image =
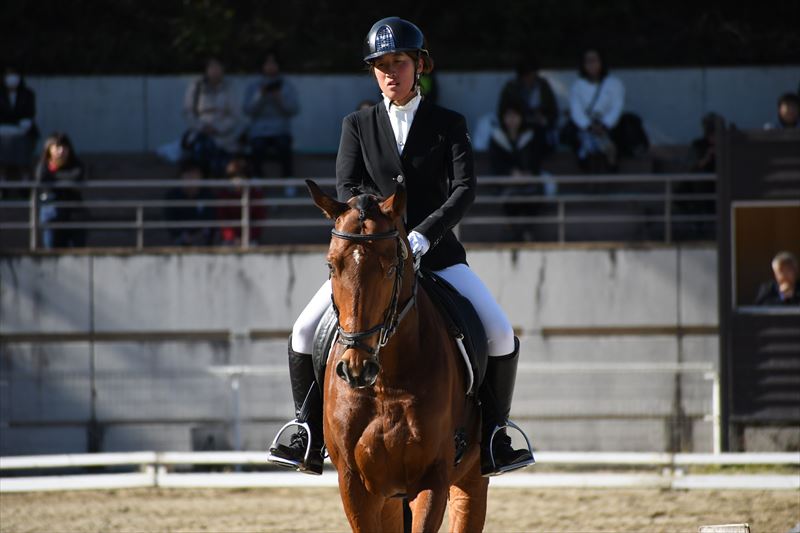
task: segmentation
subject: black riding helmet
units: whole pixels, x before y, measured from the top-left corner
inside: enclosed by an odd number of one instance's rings
[[[420,29],[414,24],[398,17],[389,17],[380,20],[374,24],[367,34],[364,44],[363,53],[365,62],[369,63],[385,54],[403,52],[415,52],[427,55],[428,51],[424,48],[424,36]]]

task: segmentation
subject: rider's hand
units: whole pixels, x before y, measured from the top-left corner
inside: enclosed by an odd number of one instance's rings
[[[429,250],[430,246],[430,241],[422,234],[416,231],[411,231],[408,236],[408,239],[411,247],[412,253],[416,258],[423,255]]]

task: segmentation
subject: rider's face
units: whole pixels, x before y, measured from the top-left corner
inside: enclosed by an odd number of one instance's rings
[[[381,92],[392,101],[402,105],[408,102],[415,95],[412,91],[417,68],[422,66],[415,67],[414,60],[408,55],[404,53],[391,53],[380,57],[373,62],[373,70]]]

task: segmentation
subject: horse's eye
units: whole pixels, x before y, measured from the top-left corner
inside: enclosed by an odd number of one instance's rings
[[[333,265],[329,262],[326,262],[326,265],[329,271],[329,275],[332,276],[334,273],[334,269]]]
[[[392,265],[387,271],[386,277],[390,278],[395,274],[397,266],[396,265]]]

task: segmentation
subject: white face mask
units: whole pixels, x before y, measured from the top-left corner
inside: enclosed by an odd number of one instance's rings
[[[6,86],[10,89],[15,89],[19,86],[20,80],[20,76],[16,74],[7,74],[5,77],[5,82]]]

